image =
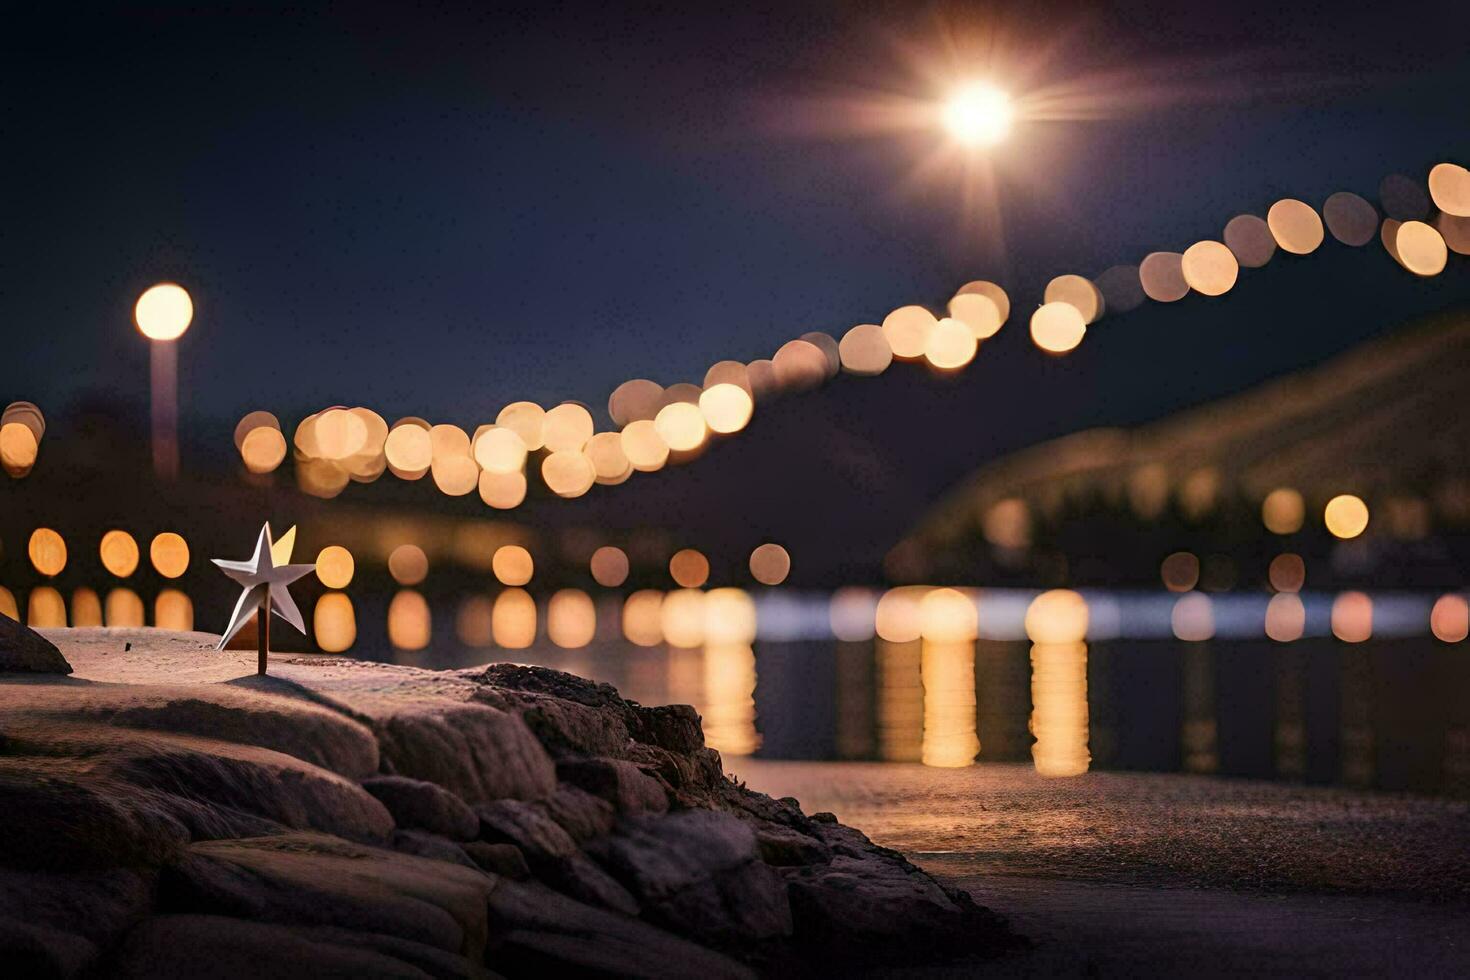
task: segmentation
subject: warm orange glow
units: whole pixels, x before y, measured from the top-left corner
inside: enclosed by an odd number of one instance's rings
[[[1333,634],[1342,641],[1352,643],[1364,642],[1372,637],[1372,601],[1366,594],[1359,592],[1346,592],[1338,596],[1334,601],[1331,612],[1331,625]]]
[[[1081,343],[1087,328],[1082,314],[1068,302],[1050,302],[1040,307],[1033,313],[1030,326],[1032,339],[1039,348],[1050,353],[1059,354],[1071,351]]]
[[[514,430],[520,436],[529,452],[542,448],[544,444],[543,426],[547,413],[538,405],[532,402],[521,401],[505,406],[499,413],[496,419],[496,425]]]
[[[155,628],[179,631],[192,631],[194,627],[194,613],[192,603],[186,594],[176,589],[164,589],[157,595],[154,605],[154,624]]]
[[[1195,588],[1199,580],[1200,566],[1196,556],[1188,552],[1176,552],[1165,558],[1161,565],[1160,573],[1163,584],[1170,592],[1187,592]]]
[[[690,451],[696,449],[704,442],[707,432],[705,421],[698,405],[685,402],[677,402],[662,407],[653,422],[658,435],[672,451]],[[629,452],[629,458],[633,460],[633,454]]]
[[[789,554],[785,548],[776,543],[764,543],[753,550],[749,560],[749,567],[753,578],[761,584],[771,586],[780,585],[790,573],[791,562]]]
[[[142,334],[154,341],[170,341],[178,339],[188,328],[192,320],[194,309],[191,298],[185,289],[175,283],[160,283],[144,291],[136,302],[134,313],[135,323]]]
[[[428,603],[420,593],[409,589],[403,589],[394,594],[388,609],[388,635],[390,643],[395,649],[413,651],[424,649],[430,643],[432,630],[432,618]]]
[[[700,646],[705,642],[705,609],[706,593],[694,588],[686,588],[669,592],[664,598],[660,611],[661,629],[665,642],[676,648],[692,648]]]
[[[1275,534],[1284,535],[1296,533],[1302,527],[1305,517],[1305,505],[1301,494],[1293,488],[1279,488],[1270,492],[1263,501],[1261,514],[1263,523],[1268,530]]]
[[[704,620],[704,642],[710,645],[748,645],[754,642],[757,629],[757,617],[755,605],[748,593],[738,588],[718,588],[705,593],[702,605]]]
[[[1008,95],[991,84],[976,82],[959,89],[944,103],[943,122],[951,137],[961,144],[972,147],[989,146],[999,143],[1008,135],[1014,118],[1014,110]]]
[[[427,556],[421,548],[412,544],[404,544],[395,548],[390,554],[388,560],[388,568],[391,576],[399,585],[412,586],[421,583],[427,576],[429,565]]]
[[[120,627],[141,628],[145,626],[145,613],[143,601],[135,592],[126,588],[118,588],[110,591],[105,599],[105,622],[108,627]]]
[[[596,630],[596,612],[593,602],[585,592],[575,589],[564,589],[555,593],[548,602],[547,613],[547,634],[552,643],[561,648],[574,649],[584,647],[593,640]]]
[[[1284,553],[1273,558],[1268,569],[1268,580],[1273,590],[1282,593],[1295,593],[1301,590],[1305,582],[1305,564],[1300,556],[1292,553]]]
[[[528,450],[523,439],[514,429],[495,425],[484,430],[474,439],[473,450],[474,459],[483,470],[497,474],[520,473],[525,463]]]
[[[1145,295],[1158,302],[1173,302],[1181,299],[1188,294],[1190,287],[1183,273],[1183,257],[1181,253],[1169,252],[1153,252],[1146,256],[1139,266],[1139,279]]]
[[[885,318],[881,328],[894,357],[910,360],[919,359],[923,354],[928,342],[929,335],[937,325],[937,320],[928,310],[920,306],[911,305],[897,308]]]
[[[1299,596],[1294,593],[1283,592],[1273,596],[1268,604],[1265,619],[1265,632],[1269,639],[1279,642],[1290,642],[1300,639],[1304,632],[1305,624],[1305,607]]]
[[[933,367],[943,370],[956,370],[970,363],[976,355],[978,343],[970,327],[956,319],[948,317],[939,320],[929,334],[925,345],[924,356]]]
[[[977,709],[975,681],[975,645],[969,639],[939,640],[931,638],[927,627],[921,657],[921,681],[923,688],[923,727],[920,762],[928,766],[953,768],[971,766],[981,748],[977,733]],[[927,604],[933,596],[939,596],[935,610],[952,605],[956,614],[962,613],[959,604],[945,597],[954,590],[938,589],[924,599]],[[948,613],[940,613],[937,618],[943,623],[942,631],[948,633],[954,625]],[[968,607],[973,618],[973,605],[961,595],[961,599]],[[934,617],[926,613],[926,620]]]
[[[834,592],[829,603],[829,621],[833,634],[840,642],[864,642],[874,639],[877,598],[871,590],[857,587],[844,587]]]
[[[153,564],[153,569],[167,579],[175,579],[188,571],[188,542],[171,530],[166,531],[153,536],[153,541],[148,547],[148,558]]]
[[[1031,651],[1033,709],[1029,725],[1036,742],[1032,746],[1033,763],[1037,774],[1046,777],[1069,777],[1083,774],[1090,768],[1089,731],[1089,712],[1087,700],[1087,652],[1085,644],[1078,642],[1052,644],[1037,641]]]
[[[1428,177],[1428,189],[1436,207],[1448,215],[1464,217],[1470,215],[1470,171],[1462,166],[1442,161],[1430,170]]]
[[[666,464],[670,449],[658,431],[654,420],[641,419],[632,422],[624,428],[620,436],[623,450],[634,469],[643,472],[656,471]]]
[[[1178,598],[1171,611],[1171,627],[1174,634],[1180,641],[1199,642],[1211,639],[1214,635],[1215,627],[1212,603],[1208,596],[1198,592],[1190,592]]]
[[[1089,611],[1086,601],[1076,592],[1058,589],[1044,592],[1036,597],[1028,607],[1025,617],[1025,629],[1029,638],[1036,644],[1067,644],[1080,643],[1085,637],[1089,622]]]
[[[1465,640],[1470,633],[1470,606],[1462,595],[1448,594],[1438,598],[1431,611],[1430,625],[1433,635],[1442,642],[1457,643]]]
[[[948,304],[948,312],[951,317],[961,322],[970,330],[977,340],[984,340],[993,336],[1000,330],[1003,318],[998,303],[988,295],[978,292],[961,292],[952,297]]]
[[[670,575],[679,586],[688,589],[697,589],[707,582],[710,570],[708,561],[702,553],[694,549],[684,549],[675,553],[670,560],[669,565]]]
[[[978,618],[975,604],[967,595],[953,588],[937,588],[926,592],[920,601],[918,611],[921,638],[940,643],[963,643],[975,640],[978,628]]]
[[[882,328],[875,324],[862,324],[853,327],[844,335],[839,345],[839,352],[842,368],[850,373],[861,376],[875,376],[885,371],[892,362],[893,354]]]
[[[496,598],[492,614],[492,633],[495,644],[507,649],[525,649],[535,642],[537,623],[537,612],[534,600],[524,589],[510,588],[500,593]]]
[[[717,433],[725,434],[737,432],[745,427],[752,415],[754,406],[751,396],[745,389],[730,383],[721,383],[707,389],[700,395],[699,408],[709,429]]]
[[[515,508],[523,502],[527,491],[526,476],[522,472],[498,473],[486,471],[480,474],[478,485],[480,497],[489,506],[502,510]]]
[[[655,646],[663,642],[662,615],[663,594],[655,590],[634,591],[624,602],[622,619],[623,633],[627,640],[635,645],[647,647]]]
[[[596,481],[596,472],[592,462],[580,451],[563,450],[550,453],[542,462],[542,477],[548,488],[560,497],[573,498],[584,495]]]
[[[317,454],[320,458],[337,461],[344,460],[362,451],[367,445],[369,434],[366,422],[362,416],[344,408],[333,408],[321,413],[315,420],[314,431]]]
[[[615,389],[609,399],[609,414],[617,426],[624,427],[637,420],[652,420],[662,405],[663,387],[655,382],[645,379],[635,379],[623,383]]]
[[[531,580],[535,567],[533,558],[527,549],[518,545],[504,545],[496,550],[492,559],[492,569],[498,581],[507,586],[523,586]]]
[[[280,466],[286,456],[287,446],[283,434],[275,427],[261,426],[248,431],[240,445],[240,453],[243,462],[249,472],[259,474],[270,473]]]
[[[1030,510],[1025,500],[1018,498],[1007,498],[996,502],[986,509],[981,522],[981,531],[987,542],[998,548],[1015,550],[1027,548],[1031,542],[1031,525]]]
[[[427,472],[433,460],[433,444],[428,430],[411,423],[400,423],[390,430],[384,448],[387,462],[397,476],[408,479],[418,479]]]
[[[821,348],[807,340],[797,339],[786,343],[773,355],[772,368],[778,389],[790,391],[801,391],[815,388],[828,378],[830,363],[827,356]]]
[[[100,542],[99,553],[104,568],[111,574],[120,578],[130,577],[139,565],[140,551],[135,539],[128,532],[114,529],[104,534]]]
[[[594,434],[594,422],[590,413],[585,407],[574,402],[564,402],[545,413],[542,427],[544,448],[552,452],[580,452]]]
[[[49,586],[40,586],[31,590],[28,599],[26,622],[32,628],[65,628],[67,624],[66,606],[63,598],[57,590]]]
[[[1299,200],[1287,198],[1277,201],[1268,211],[1267,224],[1276,242],[1283,250],[1296,254],[1308,254],[1316,250],[1323,242],[1324,232],[1321,218],[1311,206]]]
[[[1230,249],[1220,242],[1206,240],[1197,242],[1184,252],[1181,261],[1181,273],[1190,288],[1205,295],[1217,296],[1229,291],[1236,283],[1238,275],[1238,262]]]
[[[0,615],[4,615],[16,621],[20,621],[20,615],[14,595],[9,590],[0,585]]]
[[[64,569],[67,562],[67,547],[61,535],[49,528],[38,528],[31,535],[28,545],[28,555],[33,566],[40,574],[50,577],[58,576]]]
[[[891,643],[905,643],[919,639],[922,632],[920,604],[928,588],[913,586],[906,586],[888,590],[879,598],[874,615],[874,628],[878,638]]]
[[[20,422],[8,421],[0,425],[0,465],[13,476],[22,475],[33,467],[38,455],[39,443],[31,429]]]
[[[622,447],[621,433],[603,432],[594,435],[585,448],[584,452],[593,468],[596,482],[605,485],[617,485],[628,479],[631,475],[633,468]]]
[[[623,584],[629,573],[629,561],[625,552],[620,548],[613,546],[602,546],[594,552],[590,560],[590,571],[595,581],[600,585],[607,588],[615,588]]]
[[[440,491],[449,496],[463,496],[477,489],[480,471],[475,461],[466,455],[448,455],[435,458],[431,465],[431,473],[436,486]]]
[[[71,626],[76,627],[99,627],[103,625],[103,614],[101,600],[97,593],[90,588],[80,587],[73,592],[71,606]],[[5,612],[3,597],[0,597],[0,614]]]
[[[1348,494],[1335,496],[1328,502],[1324,511],[1324,519],[1328,530],[1333,536],[1343,539],[1350,539],[1361,535],[1369,524],[1369,509],[1361,498]]]
[[[347,595],[333,592],[323,595],[318,601],[313,614],[312,630],[317,645],[323,652],[340,653],[350,649],[355,642],[357,631],[353,604]],[[392,618],[392,610],[390,605],[390,627]]]
[[[1053,278],[1047,285],[1044,292],[1044,303],[1061,302],[1068,303],[1077,309],[1086,324],[1091,324],[1101,316],[1104,310],[1102,295],[1093,283],[1085,277],[1074,274],[1066,274]]]
[[[1003,325],[1009,317],[1011,308],[1009,296],[1003,288],[995,283],[984,280],[974,280],[963,285],[957,292],[955,298],[966,295],[976,294],[988,298],[995,306],[998,314],[999,324]],[[971,312],[971,307],[958,308],[963,312],[957,312],[955,308],[951,308],[951,315],[961,319],[966,319],[965,312]],[[993,334],[980,334],[979,339],[985,339]],[[977,324],[966,320],[975,329]]]
[[[329,545],[321,550],[316,558],[315,572],[322,584],[331,589],[344,589],[350,584],[355,572],[355,562],[351,553],[347,548],[337,545]]]
[[[1434,227],[1421,221],[1405,221],[1398,227],[1395,238],[1396,256],[1405,268],[1417,275],[1424,276],[1433,276],[1443,271],[1446,265],[1448,252],[1444,239]]]

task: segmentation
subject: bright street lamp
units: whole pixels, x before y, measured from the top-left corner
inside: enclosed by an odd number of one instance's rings
[[[943,108],[943,120],[946,129],[957,142],[972,147],[991,146],[1000,142],[1008,135],[1014,116],[1014,110],[1009,95],[988,83],[973,83],[958,90],[948,99]]]
[[[193,303],[187,291],[175,283],[160,283],[149,288],[139,297],[134,310],[135,322],[140,332],[151,341],[151,403],[152,449],[155,475],[163,480],[177,477],[179,462],[177,435],[177,358],[175,342],[191,325],[193,314]]]

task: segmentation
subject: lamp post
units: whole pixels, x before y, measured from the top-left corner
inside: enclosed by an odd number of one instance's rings
[[[191,325],[193,314],[192,300],[185,288],[173,283],[160,283],[149,288],[139,297],[134,310],[135,322],[140,332],[150,341],[151,427],[154,471],[157,478],[171,480],[177,477],[179,462],[177,434],[177,355],[175,343]]]

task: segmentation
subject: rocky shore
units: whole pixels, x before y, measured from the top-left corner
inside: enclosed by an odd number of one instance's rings
[[[506,664],[441,673],[337,658],[274,655],[269,678],[254,677],[253,654],[215,653],[212,636],[146,630],[58,630],[39,635],[0,616],[0,872],[0,959],[21,975],[356,977],[475,977],[552,971],[631,976],[744,977],[975,957],[1005,951],[1019,942],[1001,919],[827,813],[805,814],[795,799],[772,799],[728,778],[692,707],[638,705],[609,687],[555,671]]]

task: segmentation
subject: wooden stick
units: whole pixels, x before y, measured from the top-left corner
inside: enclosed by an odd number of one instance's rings
[[[270,619],[270,590],[267,584],[264,600],[257,613],[258,635],[258,675],[262,676],[266,675],[269,647]]]

